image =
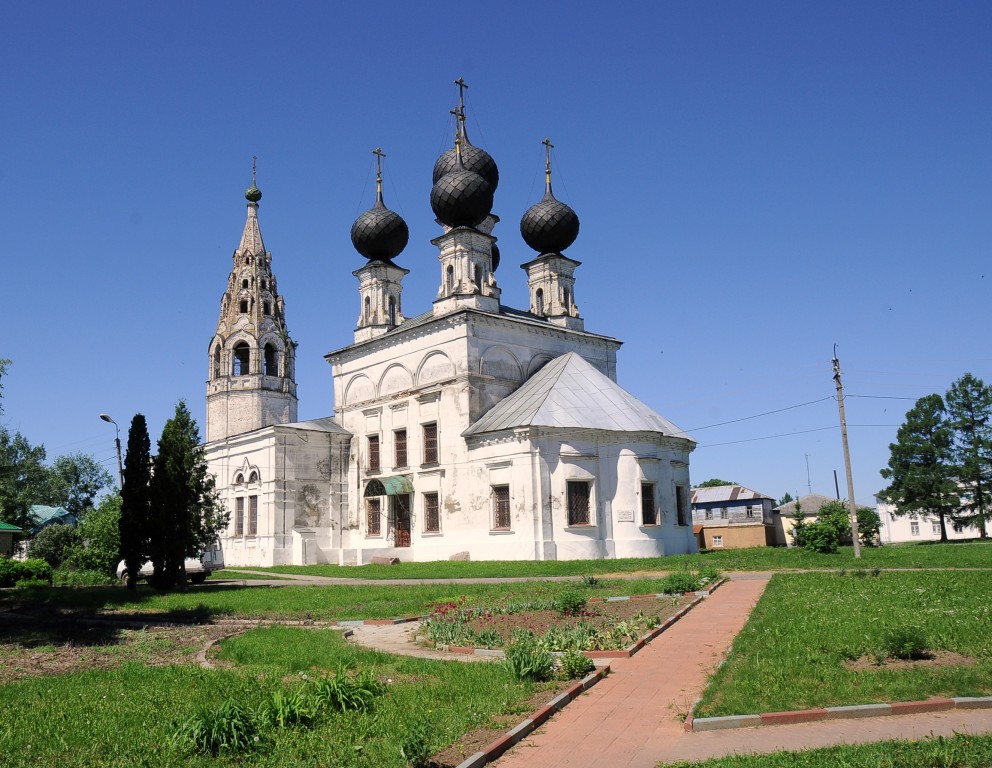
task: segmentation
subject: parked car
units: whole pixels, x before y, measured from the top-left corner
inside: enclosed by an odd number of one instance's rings
[[[185,558],[185,569],[190,582],[198,584],[204,582],[211,573],[225,568],[223,554],[219,544],[204,552],[197,558]],[[148,579],[153,575],[153,567],[151,561],[146,561],[138,572],[137,580]],[[121,560],[117,567],[116,573],[118,580],[126,581],[127,575],[125,561]]]

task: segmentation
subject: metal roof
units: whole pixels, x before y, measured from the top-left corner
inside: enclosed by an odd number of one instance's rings
[[[321,431],[331,433],[341,433],[350,435],[351,433],[336,422],[333,417],[323,417],[318,419],[298,422],[274,425],[283,428],[316,431]]]
[[[0,531],[4,532],[19,533],[23,532],[22,529],[14,525],[6,523],[7,522],[0,521]]]
[[[505,398],[462,434],[466,436],[527,426],[595,429],[622,432],[656,432],[693,441],[692,437],[639,401],[575,352],[570,352],[549,362],[513,393]]]
[[[737,485],[726,485],[724,486],[699,487],[692,489],[692,504],[699,504],[740,500],[773,498],[745,487]]]

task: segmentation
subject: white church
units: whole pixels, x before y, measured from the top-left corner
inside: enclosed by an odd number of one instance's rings
[[[364,564],[380,557],[405,561],[590,559],[657,556],[696,551],[689,501],[689,457],[695,441],[616,384],[617,339],[587,331],[574,299],[578,262],[563,253],[578,237],[579,217],[552,194],[549,144],[544,197],[523,214],[519,231],[536,256],[525,264],[530,300],[523,310],[503,305],[495,273],[500,262],[491,210],[500,175],[493,157],[467,140],[464,101],[457,110],[455,145],[435,162],[430,200],[438,225],[438,290],[434,304],[418,314],[406,313],[402,300],[403,267],[396,262],[408,241],[407,223],[383,204],[380,156],[376,202],[351,228],[352,243],[365,262],[356,271],[359,315],[352,343],[326,354],[334,380],[334,414],[326,418],[299,422],[294,371],[295,346],[285,325],[285,307],[258,224],[259,188],[249,187],[247,219],[221,303],[220,319],[210,345],[205,450],[231,522],[221,537],[227,565]]]

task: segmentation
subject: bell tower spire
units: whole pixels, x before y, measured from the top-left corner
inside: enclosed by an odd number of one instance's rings
[[[257,158],[253,156],[252,185],[246,191],[247,217],[239,244],[232,257],[233,264],[222,299],[216,332],[209,346],[209,373],[207,385],[207,442],[268,426],[296,421],[298,409],[295,378],[295,343],[288,335],[283,297],[278,293],[276,279],[271,268],[272,255],[265,248],[258,221],[258,209],[262,194],[256,183]]]

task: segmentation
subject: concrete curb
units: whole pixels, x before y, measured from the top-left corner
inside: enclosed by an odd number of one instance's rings
[[[685,721],[684,729],[688,732],[701,732],[726,729],[814,722],[824,720],[847,719],[927,713],[958,709],[992,709],[992,697],[956,697],[952,698],[932,698],[928,700],[842,706],[803,710],[703,718],[696,718],[691,710]],[[693,704],[693,712],[698,702]]]
[[[590,674],[536,710],[527,718],[488,745],[485,749],[475,753],[459,764],[456,768],[481,768],[501,755],[547,721],[553,714],[562,709],[570,702],[604,678],[610,671],[610,667],[606,666]]]

